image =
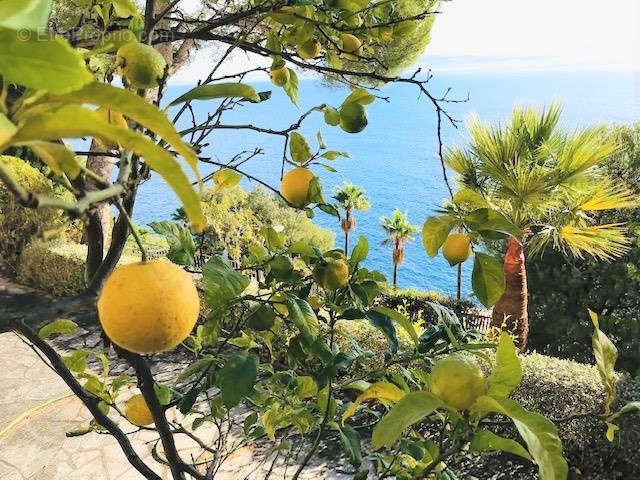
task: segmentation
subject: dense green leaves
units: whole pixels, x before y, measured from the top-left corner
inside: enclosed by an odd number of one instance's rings
[[[568,472],[568,466],[562,454],[562,445],[558,435],[557,429],[554,424],[540,414],[529,412],[512,400],[506,398],[483,396],[476,400],[473,409],[483,413],[495,412],[510,417],[527,445],[529,452],[539,467],[540,480],[566,480]]]
[[[505,288],[505,280],[502,262],[493,256],[479,252],[475,254],[474,265],[472,273],[472,285],[473,291],[477,298],[484,306],[489,307],[493,306],[501,297]]]
[[[229,262],[218,255],[212,257],[204,264],[202,281],[205,293],[205,301],[210,308],[218,308],[224,305],[228,301],[234,298],[243,292],[250,282],[248,278],[233,269]]]
[[[437,408],[442,407],[442,403],[436,396],[429,392],[417,391],[405,395],[382,419],[374,428],[372,438],[372,445],[375,450],[384,446],[389,447],[393,446],[401,436],[403,431],[410,426],[421,421],[434,412]]]
[[[169,250],[166,255],[168,259],[175,263],[182,265],[192,265],[196,247],[190,229],[177,223],[169,221],[162,221],[160,222],[152,222],[148,225],[154,232],[165,237],[169,245]]]
[[[218,380],[218,385],[220,389],[220,393],[223,403],[227,408],[231,408],[237,405],[241,399],[251,393],[256,382],[258,369],[258,360],[255,356],[243,351],[232,354],[227,360],[224,366],[219,373]]]
[[[501,332],[496,355],[496,364],[493,368],[488,380],[489,385],[488,394],[497,396],[506,397],[519,385],[522,379],[522,370],[514,342],[509,334],[505,332]]]
[[[417,348],[419,344],[419,339],[414,325],[406,316],[399,312],[390,308],[382,306],[378,306],[371,309],[374,311],[384,315],[392,319],[402,327],[409,335]]]
[[[611,341],[599,328],[598,315],[589,309],[589,314],[594,325],[594,331],[592,337],[592,345],[598,371],[605,389],[606,400],[605,403],[605,413],[609,413],[611,406],[616,396],[616,387],[617,381],[614,368],[618,353],[616,347]]]
[[[170,102],[169,106],[172,106],[193,100],[207,100],[221,98],[230,98],[239,97],[256,103],[261,101],[261,100],[254,88],[248,85],[240,83],[217,83],[219,84],[201,85],[192,89]]]
[[[59,37],[53,37],[39,38],[38,33],[24,30],[17,31],[0,26],[0,44],[3,50],[0,60],[0,73],[6,81],[38,90],[56,93],[65,93],[81,87],[94,79],[87,69],[81,55],[69,45],[67,41]],[[43,71],[48,73],[43,76]]]
[[[519,239],[522,237],[522,231],[506,217],[500,213],[490,208],[481,208],[474,211],[465,217],[465,224],[473,230],[481,233],[486,232],[495,232],[513,236],[514,238]]]
[[[424,249],[430,257],[435,257],[444,242],[453,228],[459,223],[457,219],[448,215],[440,215],[442,216],[429,217],[424,224],[422,232],[422,238]]]

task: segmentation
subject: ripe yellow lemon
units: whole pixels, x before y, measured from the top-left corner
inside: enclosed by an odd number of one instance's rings
[[[117,268],[108,278],[105,283],[97,303],[99,318],[103,329],[112,342],[129,351],[142,354],[150,354],[172,349],[185,339],[191,332],[198,318],[200,301],[198,294],[190,275],[177,265],[161,260],[153,260],[146,262],[134,263]]]
[[[313,271],[313,277],[316,282],[317,283],[326,290],[332,291],[345,286],[348,284],[349,276],[349,265],[344,259],[326,258],[325,263],[317,264]]]
[[[297,46],[296,50],[299,56],[304,59],[310,59],[314,58],[318,56],[321,50],[321,43],[314,39],[311,39]]]
[[[106,123],[126,129],[128,129],[128,125],[127,122],[121,113],[101,107],[95,111]],[[104,145],[108,148],[117,148],[116,144],[102,140],[101,140]]]
[[[471,253],[471,243],[469,238],[463,233],[456,233],[448,236],[443,245],[442,252],[443,250],[443,256],[446,258],[452,267],[467,260]]]
[[[285,66],[279,67],[281,68],[270,69],[270,78],[273,84],[277,86],[283,87],[288,83],[290,78],[290,74],[289,69]]]
[[[283,177],[281,187],[281,192],[284,198],[290,203],[296,206],[303,206],[307,204],[310,183],[313,179],[314,175],[309,169],[302,167],[296,167],[290,171]]]
[[[133,87],[142,89],[158,87],[158,80],[163,77],[166,64],[164,57],[156,50],[151,46],[137,42],[130,42],[118,48],[116,61],[122,74]]]
[[[151,412],[142,394],[138,394],[131,397],[125,404],[124,413],[126,418],[133,424],[139,426],[145,426],[155,423]]]
[[[478,397],[485,394],[485,378],[482,371],[475,361],[467,356],[453,354],[437,361],[432,370],[430,378],[430,386],[432,393],[442,399],[446,404],[459,410],[466,410],[473,404]]]
[[[342,41],[342,45],[343,56],[348,59],[352,60],[356,60],[358,56],[361,56],[363,52],[363,46],[361,40],[355,36],[347,33],[340,34],[340,40]]]

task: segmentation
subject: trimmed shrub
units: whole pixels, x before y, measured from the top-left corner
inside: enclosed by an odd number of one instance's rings
[[[378,301],[380,305],[399,310],[410,318],[412,322],[428,325],[437,323],[438,318],[435,312],[428,304],[428,302],[437,302],[453,311],[462,322],[469,312],[473,310],[476,306],[471,302],[467,300],[461,300],[432,291],[424,291],[413,289],[396,290],[390,289],[383,293]]]
[[[87,250],[87,246],[75,243],[33,241],[23,250],[20,256],[18,268],[18,281],[24,284],[47,292],[53,295],[60,296],[74,295],[82,292],[85,287],[85,269]],[[124,264],[139,261],[140,256],[125,253],[118,264]]]
[[[0,181],[0,265],[12,269],[16,269],[17,260],[25,246],[37,235],[54,235],[58,238],[62,239],[79,240],[81,233],[80,222],[72,222],[67,219],[62,212],[50,209],[35,210],[24,208]],[[54,189],[49,181],[40,171],[21,159],[10,156],[2,156],[2,162],[8,167],[15,178],[27,191],[38,194],[53,195],[73,200],[72,194],[58,188]]]

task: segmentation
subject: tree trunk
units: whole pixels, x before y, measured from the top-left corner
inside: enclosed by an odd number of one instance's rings
[[[528,316],[528,296],[525,259],[523,247],[514,237],[509,237],[507,244],[507,250],[504,261],[505,290],[501,298],[494,307],[492,317],[494,326],[500,326],[505,323],[509,332],[516,334],[520,351],[524,351],[526,347],[529,329]]]
[[[461,293],[462,273],[462,263],[457,264],[457,299],[461,301]]]

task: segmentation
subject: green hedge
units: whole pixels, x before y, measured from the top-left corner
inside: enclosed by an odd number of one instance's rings
[[[414,289],[396,290],[390,289],[381,295],[378,301],[379,304],[390,308],[397,309],[408,316],[414,322],[424,323],[428,325],[436,323],[438,319],[436,314],[432,308],[428,305],[428,302],[437,302],[450,309],[462,320],[470,310],[476,306],[468,300],[461,300],[432,291],[423,291]]]
[[[79,240],[81,235],[81,225],[79,221],[72,222],[59,211],[49,209],[35,210],[25,208],[16,201],[14,197],[0,181],[0,264],[12,270],[16,269],[17,260],[25,246],[37,235],[54,235],[61,240]],[[17,181],[28,191],[34,193],[58,196],[71,200],[72,196],[69,192],[59,189],[54,189],[48,179],[38,170],[23,160],[10,156],[2,156],[0,160],[7,166]]]
[[[24,284],[47,292],[53,295],[60,296],[80,294],[85,289],[85,267],[87,251],[87,246],[75,243],[33,241],[21,253],[18,265],[18,281]],[[119,263],[124,264],[139,261],[140,256],[125,253]]]

